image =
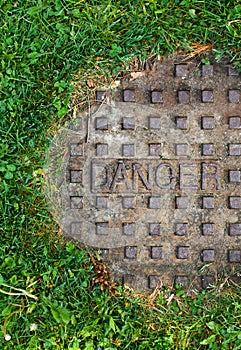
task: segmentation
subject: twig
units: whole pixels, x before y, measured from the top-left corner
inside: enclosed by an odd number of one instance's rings
[[[1,289],[0,290],[1,293],[8,295],[17,296],[24,295],[37,301],[39,300],[38,297],[37,297],[30,293],[22,289],[16,288],[13,287],[2,283],[1,285],[3,286],[14,290],[20,292],[20,293],[11,292],[7,292]]]

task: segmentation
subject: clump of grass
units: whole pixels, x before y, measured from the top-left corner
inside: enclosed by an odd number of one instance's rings
[[[0,343],[2,349],[91,349],[102,347],[106,349],[145,349],[151,346],[156,349],[239,349],[240,343],[240,286],[235,290],[226,286],[222,291],[218,288],[195,295],[187,295],[185,291],[179,288],[175,291],[167,288],[154,292],[151,296],[139,295],[129,289],[117,285],[110,293],[107,287],[104,292],[98,284],[93,284],[94,278],[93,266],[86,251],[78,249],[71,243],[66,243],[62,238],[39,236],[34,247],[23,245],[23,241],[18,243],[21,253],[17,258],[12,250],[3,261],[0,278],[0,293],[1,297],[0,310],[0,319],[2,326],[0,333]]]
[[[97,1],[49,0],[9,2],[3,0],[1,4],[1,44],[0,135],[1,139],[0,152],[0,231],[0,321],[1,325],[0,342],[2,349],[94,349],[98,346],[107,349],[145,349],[149,348],[164,349],[239,349],[240,335],[238,327],[240,320],[240,288],[221,293],[202,293],[193,299],[183,294],[168,302],[171,291],[162,291],[151,306],[148,300],[128,294],[118,286],[118,294],[110,295],[92,282],[95,275],[93,264],[85,250],[77,249],[58,234],[58,228],[49,213],[41,189],[43,178],[43,155],[57,127],[71,116],[74,85],[72,81],[78,72],[83,94],[78,103],[86,101],[86,74],[91,71],[93,75],[103,75],[109,79],[120,71],[134,57],[143,60],[151,55],[161,55],[173,53],[177,49],[193,55],[197,48],[207,46],[219,61],[225,55],[236,67],[241,68],[240,39],[240,21],[241,7],[238,1],[142,1]]]

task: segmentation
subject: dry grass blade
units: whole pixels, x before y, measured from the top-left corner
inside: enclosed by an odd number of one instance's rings
[[[192,43],[190,46],[191,50],[192,50],[191,52],[187,54],[185,59],[190,59],[194,57],[198,56],[205,53],[211,52],[212,48],[212,45],[210,44]]]
[[[153,304],[156,300],[160,293],[160,290],[163,284],[162,283],[161,281],[155,288],[153,292],[152,292],[148,298],[148,303],[150,306],[153,305]]]

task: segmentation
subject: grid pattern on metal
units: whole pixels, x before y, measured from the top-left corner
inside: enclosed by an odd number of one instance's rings
[[[191,282],[204,288],[214,281],[218,272],[224,269],[229,269],[241,263],[241,187],[241,140],[240,75],[228,65],[220,64],[207,66],[190,63],[185,64],[168,61],[158,65],[155,70],[136,80],[124,79],[121,87],[115,91],[110,103],[102,104],[105,98],[110,101],[110,91],[98,91],[96,96],[99,106],[92,115],[82,115],[64,136],[65,152],[59,189],[61,224],[67,234],[82,243],[99,248],[102,257],[116,278],[138,289],[153,289],[160,283],[169,284],[178,283],[188,287]]]

